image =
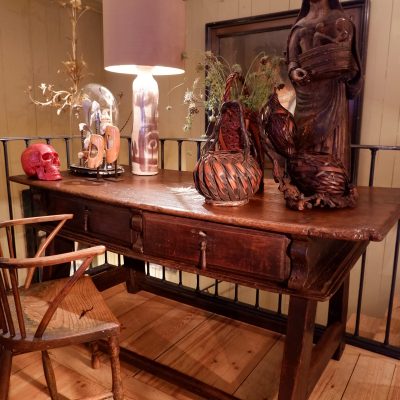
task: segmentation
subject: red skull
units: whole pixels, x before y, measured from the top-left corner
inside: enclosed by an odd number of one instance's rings
[[[62,179],[59,169],[60,165],[59,157],[53,146],[41,143],[33,144],[25,149],[21,156],[21,161],[23,169],[27,176],[32,177],[36,177],[42,180],[47,180],[49,181]]]

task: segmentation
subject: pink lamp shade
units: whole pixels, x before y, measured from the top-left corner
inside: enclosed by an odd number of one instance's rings
[[[139,69],[147,69],[154,75],[169,75],[180,74],[184,72],[182,54],[185,48],[185,0],[103,0],[104,68],[111,72],[130,74],[137,74]]]

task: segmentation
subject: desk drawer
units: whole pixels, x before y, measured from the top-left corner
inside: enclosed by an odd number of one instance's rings
[[[47,192],[47,213],[51,214],[70,213],[74,214],[74,218],[66,223],[66,229],[71,230],[89,237],[103,240],[105,245],[108,243],[114,243],[119,245],[132,247],[139,240],[139,236],[132,229],[133,212],[127,208],[119,207],[98,202],[66,195],[51,192]]]
[[[145,213],[144,218],[143,247],[146,255],[188,263],[212,271],[228,271],[251,278],[256,277],[265,278],[277,281],[283,281],[289,278],[290,270],[290,262],[286,253],[289,241],[285,236],[248,229],[226,226],[214,223],[210,223],[178,217],[174,217]]]

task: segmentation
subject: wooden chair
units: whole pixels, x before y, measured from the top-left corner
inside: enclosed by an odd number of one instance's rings
[[[104,339],[108,340],[111,358],[112,380],[112,392],[92,399],[105,399],[114,396],[115,400],[123,399],[119,359],[119,341],[120,324],[111,312],[90,278],[83,276],[95,256],[105,253],[105,246],[99,246],[62,254],[47,256],[42,255],[47,246],[68,219],[73,218],[71,214],[28,218],[10,221],[0,222],[0,228],[5,228],[10,258],[5,258],[0,245],[0,400],[7,400],[8,396],[12,359],[14,355],[41,350],[44,372],[51,399],[58,399],[55,377],[48,353],[49,349],[80,343],[93,342]],[[58,225],[41,245],[34,258],[15,258],[12,242],[12,226],[39,223],[45,223],[58,221]],[[76,260],[83,260],[73,277],[30,285],[30,280],[36,267],[48,267],[70,262]],[[18,270],[22,268],[28,268],[28,279],[24,288],[18,288]]]

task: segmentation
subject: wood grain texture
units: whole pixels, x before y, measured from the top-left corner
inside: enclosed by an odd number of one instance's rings
[[[395,370],[391,384],[390,392],[389,393],[388,400],[395,400],[400,398],[400,367],[396,366]]]
[[[387,399],[394,372],[395,366],[386,363],[382,360],[375,362],[371,368],[371,359],[368,357],[360,356],[348,386],[342,398],[344,400],[351,400],[358,398],[368,400],[379,400]]]
[[[347,386],[355,397],[348,396],[343,398],[359,399],[358,393],[364,394],[369,391],[373,394],[382,391],[389,394],[388,400],[398,399],[399,390],[399,361],[383,357],[348,345],[340,362],[331,360],[309,399],[311,400],[341,400],[345,394]],[[93,370],[90,364],[91,356],[87,348],[82,346],[73,346],[51,350],[49,354],[54,366],[59,392],[62,398],[72,399],[95,396],[108,388],[111,383],[108,357],[102,356],[100,369]],[[283,339],[272,333],[273,345],[265,354],[235,392],[237,398],[245,400],[260,400],[265,399],[276,400],[279,381],[279,371],[283,350]],[[138,371],[127,364],[122,363],[122,376],[127,400],[201,400],[199,396],[185,391],[177,386],[159,379],[153,375]],[[33,398],[37,400],[49,399],[43,372],[37,365],[40,361],[40,352],[14,356],[9,400],[20,400],[24,398]],[[125,288],[121,285],[103,292],[108,302],[114,293],[125,294],[132,298],[131,303],[142,302],[144,292],[133,295],[126,293]],[[131,308],[127,298],[119,297],[120,314],[124,314],[124,308],[133,320],[137,311]],[[144,335],[151,333],[155,337],[164,327],[157,325],[148,325]],[[390,371],[394,374],[391,379],[379,379],[378,372],[383,370]],[[254,338],[257,342],[272,334],[263,330],[263,335]],[[239,333],[242,329],[247,330],[247,325],[238,323],[235,328]],[[193,330],[184,335],[188,338],[197,332]],[[354,392],[351,388],[355,383],[359,392]],[[217,350],[220,346],[220,341],[214,340]],[[187,357],[190,357],[191,348],[187,348]],[[170,302],[171,311],[177,303]],[[231,357],[222,361],[229,364]],[[220,336],[220,330],[215,332],[216,337]],[[173,351],[180,352],[180,348],[176,347]],[[376,399],[368,393],[367,398]],[[223,340],[229,339],[230,335],[224,337]],[[253,354],[258,360],[258,354]],[[231,323],[226,319],[226,323]],[[374,378],[370,379],[371,374]]]
[[[228,210],[204,204],[203,198],[194,190],[191,173],[165,170],[152,177],[140,177],[124,174],[124,181],[116,182],[105,181],[95,182],[63,173],[63,181],[49,182],[34,180],[21,176],[12,177],[11,181],[33,187],[104,202],[114,206],[135,208],[145,211],[153,211],[173,215],[271,231],[288,234],[296,234],[306,236],[348,240],[368,240],[381,241],[400,217],[400,189],[371,188],[359,187],[360,197],[357,207],[352,210],[313,210],[302,212],[291,211],[287,209],[274,183],[266,180],[264,194],[255,196],[247,205]]]
[[[241,399],[246,400],[273,399],[277,399],[278,390],[279,390],[280,369],[282,361],[284,344],[281,338],[273,346],[247,378],[236,391],[234,395]]]
[[[126,313],[119,318],[122,324],[121,333],[121,345],[129,348],[141,354],[150,355],[153,360],[161,355],[164,351],[175,344],[190,332],[196,329],[209,318],[210,313],[203,311],[165,299],[154,298],[134,307],[135,318],[132,318],[130,312]]]
[[[314,390],[310,396],[309,400],[341,400],[342,396],[351,377],[354,369],[359,358],[359,354],[348,354],[346,353],[339,363],[332,361],[328,365]]]
[[[47,328],[43,337],[44,340],[52,340],[70,338],[92,332],[94,328],[99,328],[100,331],[111,329],[118,327],[119,323],[107,307],[103,306],[102,298],[88,276],[79,280],[61,304]],[[66,279],[31,285],[33,286],[28,291],[20,290],[27,333],[27,340],[32,340],[38,325],[47,309],[49,304],[62,289],[66,282]]]
[[[274,335],[266,337],[262,334],[262,330],[247,325],[238,331],[236,322],[216,316],[206,321],[190,335],[173,346],[156,360],[177,369],[228,393],[233,393],[244,379],[253,369],[274,344],[278,336]],[[191,357],[186,357],[185,353],[190,350]]]

